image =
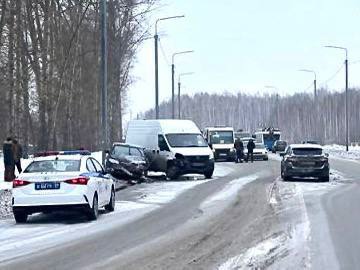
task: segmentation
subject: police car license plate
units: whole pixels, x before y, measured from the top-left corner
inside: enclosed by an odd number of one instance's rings
[[[60,182],[43,182],[39,183],[35,183],[35,190],[49,190],[60,189]]]

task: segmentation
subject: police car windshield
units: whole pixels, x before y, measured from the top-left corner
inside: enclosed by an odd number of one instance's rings
[[[78,160],[43,160],[41,161],[34,161],[26,168],[24,172],[26,173],[47,172],[68,172],[79,171],[80,169],[80,161]]]
[[[167,134],[166,137],[171,147],[208,147],[208,146],[201,134]]]

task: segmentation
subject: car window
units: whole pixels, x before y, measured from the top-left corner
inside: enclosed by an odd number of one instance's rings
[[[132,147],[130,149],[130,155],[133,156],[137,156],[142,157],[142,154],[139,150],[139,149]]]
[[[41,161],[34,161],[26,168],[24,172],[28,173],[41,172],[66,172],[79,171],[80,169],[80,161],[78,160],[43,160]]]
[[[165,139],[163,135],[158,135],[158,146],[160,151],[170,151],[170,150]]]
[[[86,163],[86,167],[89,172],[96,172],[96,169],[90,157],[89,159],[87,159]]]
[[[111,152],[111,156],[115,158],[120,158],[126,156],[130,155],[129,154],[129,146],[123,145],[115,145],[112,150]]]
[[[322,155],[322,149],[316,148],[294,148],[293,151],[294,154],[297,155],[304,155],[304,156],[308,155],[312,156],[310,155]]]
[[[95,167],[97,173],[98,172],[103,172],[103,169],[101,165],[97,160],[93,159],[92,160],[92,161]]]

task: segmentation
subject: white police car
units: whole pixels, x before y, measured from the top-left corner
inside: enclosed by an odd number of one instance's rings
[[[13,214],[17,223],[23,223],[27,221],[28,215],[38,212],[46,212],[70,210],[77,210],[86,214],[90,220],[95,220],[98,216],[98,209],[102,207],[109,211],[113,211],[115,206],[115,192],[113,180],[107,176],[102,166],[97,160],[90,156],[90,152],[86,151],[65,151],[63,152],[45,152],[37,156],[13,182],[12,201]]]

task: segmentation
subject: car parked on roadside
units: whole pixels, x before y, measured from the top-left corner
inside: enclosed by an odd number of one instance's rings
[[[254,160],[268,160],[268,152],[264,144],[260,143],[255,143],[255,149],[253,150],[253,154]],[[247,149],[247,145],[248,144],[244,145],[244,152],[245,160],[247,160],[247,155],[248,151]]]
[[[106,171],[112,175],[117,178],[126,179],[139,179],[144,176],[146,176],[149,168],[149,163],[145,155],[143,148],[134,145],[122,143],[114,143],[111,150],[109,151],[105,161],[105,167]]]
[[[107,176],[102,166],[97,160],[90,156],[90,152],[86,151],[66,151],[64,152],[52,152],[52,156],[44,153],[44,155],[38,154],[18,177],[13,181],[12,200],[12,207],[14,216],[17,223],[22,223],[26,222],[29,215],[39,212],[68,211],[78,211],[86,214],[89,220],[96,220],[99,213],[99,208],[103,207],[109,211],[114,211],[115,205],[115,187],[112,179]]]
[[[330,168],[328,159],[328,155],[324,153],[323,149],[320,145],[310,144],[295,144],[287,147],[286,152],[282,153],[283,158],[281,162],[281,177],[285,180],[289,180],[300,177],[302,178],[307,177],[315,177],[322,181],[329,181],[329,176]]]
[[[280,152],[284,152],[285,151],[287,146],[287,142],[282,140],[279,140],[275,141],[275,142],[272,147],[272,153]]]

